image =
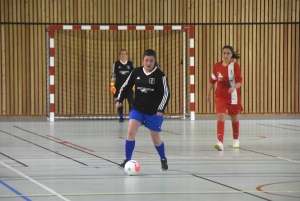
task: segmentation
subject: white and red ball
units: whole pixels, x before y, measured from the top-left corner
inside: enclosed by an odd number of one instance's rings
[[[124,169],[127,174],[131,176],[136,175],[139,173],[140,169],[140,165],[137,161],[133,160],[129,160],[125,165]]]

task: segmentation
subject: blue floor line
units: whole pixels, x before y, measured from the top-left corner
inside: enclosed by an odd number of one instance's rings
[[[0,183],[7,188],[12,191],[16,194],[23,198],[24,200],[28,201],[32,201],[32,200],[25,196],[15,189],[7,184],[1,180],[0,179]]]

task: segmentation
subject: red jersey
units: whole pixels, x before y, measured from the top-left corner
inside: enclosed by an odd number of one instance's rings
[[[242,77],[240,68],[239,64],[236,63],[232,61],[226,66],[222,66],[222,62],[219,62],[214,65],[212,74],[210,79],[210,83],[214,85],[217,81],[218,82],[217,87],[215,92],[216,96],[216,99],[220,99],[224,101],[229,104],[235,105],[241,103],[241,99],[240,88],[236,89],[234,92],[230,93],[229,94],[228,90],[237,83],[243,84],[242,83]]]

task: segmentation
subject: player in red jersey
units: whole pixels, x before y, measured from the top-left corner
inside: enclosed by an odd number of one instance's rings
[[[239,64],[232,61],[232,59],[239,59],[240,57],[233,49],[233,47],[229,46],[224,46],[222,49],[222,53],[223,61],[215,63],[208,88],[207,101],[210,102],[211,98],[211,91],[215,83],[218,82],[217,87],[215,93],[215,104],[217,116],[217,142],[214,146],[217,150],[222,151],[224,150],[223,144],[224,140],[224,133],[225,115],[227,110],[230,116],[232,124],[233,138],[233,147],[238,149],[239,145],[239,139],[238,141],[239,133],[239,114],[243,109],[241,102],[241,94],[240,89],[242,82],[242,77],[240,68]]]

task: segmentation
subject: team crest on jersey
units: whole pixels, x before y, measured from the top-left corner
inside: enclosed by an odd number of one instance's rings
[[[219,72],[218,73],[218,80],[222,80],[223,79],[223,75]]]
[[[125,66],[128,68],[126,69],[130,69],[130,65]]]
[[[126,71],[120,71],[120,74],[125,75],[130,72]]]
[[[155,84],[155,78],[149,78],[149,83],[151,84]]]

